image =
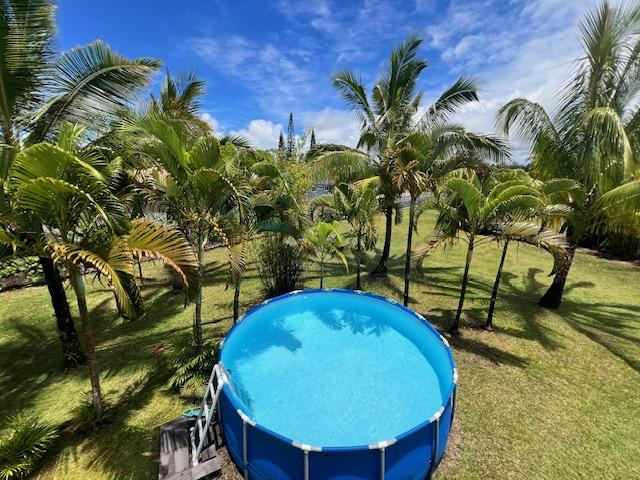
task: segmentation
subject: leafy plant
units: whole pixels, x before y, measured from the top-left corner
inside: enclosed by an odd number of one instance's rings
[[[348,264],[343,251],[345,244],[342,236],[336,227],[336,223],[319,222],[315,227],[307,232],[307,239],[311,247],[313,257],[320,265],[320,288],[323,288],[323,284],[324,268],[327,261],[336,256],[341,260],[348,273]]]
[[[52,426],[42,423],[38,419],[18,413],[10,416],[5,420],[3,427],[5,433],[0,439],[0,480],[13,480],[25,478],[31,474],[41,459],[54,443],[58,436],[57,430]]]
[[[190,335],[182,335],[174,340],[168,347],[166,352],[169,368],[172,373],[166,385],[168,389],[175,391],[185,398],[198,399],[202,397],[212,370],[217,360],[217,346],[205,344],[202,349],[196,347]]]
[[[65,427],[65,430],[69,432],[89,432],[96,431],[102,422],[104,417],[109,415],[109,395],[103,395],[102,414],[100,415],[94,406],[92,392],[88,391],[83,393],[79,402],[71,411],[71,419]]]
[[[258,250],[258,264],[259,274],[262,281],[265,293],[270,298],[287,293],[302,287],[304,268],[303,263],[303,253],[301,249],[295,241],[286,239],[282,240],[279,235],[268,235],[262,241]]]

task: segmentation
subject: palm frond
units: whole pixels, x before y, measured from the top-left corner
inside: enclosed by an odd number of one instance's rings
[[[110,120],[125,107],[131,104],[134,95],[150,84],[151,76],[158,68],[159,61],[149,58],[130,60],[112,51],[110,47],[101,41],[95,41],[88,45],[72,49],[60,56],[57,60],[51,75],[47,82],[47,88],[53,95],[33,116],[30,127],[30,144],[46,139],[48,135],[63,119],[96,127],[96,119]]]

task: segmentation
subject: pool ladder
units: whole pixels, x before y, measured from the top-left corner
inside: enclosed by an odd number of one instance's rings
[[[196,419],[195,425],[190,430],[190,435],[192,447],[192,466],[198,465],[201,454],[206,445],[205,444],[210,437],[213,418],[218,408],[218,400],[224,384],[224,374],[220,365],[216,364],[213,369],[203,398],[202,407]]]

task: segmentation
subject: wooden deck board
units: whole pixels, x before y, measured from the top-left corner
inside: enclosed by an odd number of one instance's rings
[[[219,473],[221,468],[215,445],[213,443],[202,452],[201,461],[198,465],[191,466],[191,446],[189,430],[194,424],[194,419],[181,417],[161,426],[160,445],[160,451],[159,480],[197,480],[213,478]]]

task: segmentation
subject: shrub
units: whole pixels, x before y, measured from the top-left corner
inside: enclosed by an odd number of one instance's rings
[[[166,385],[168,389],[178,392],[182,397],[190,399],[201,399],[204,393],[213,368],[217,361],[217,347],[206,343],[200,353],[196,348],[191,335],[185,335],[177,338],[167,348],[167,356],[169,368],[172,373]]]
[[[289,243],[283,241],[276,236],[271,236],[263,240],[258,251],[258,265],[259,273],[264,289],[266,295],[270,298],[280,295],[302,288],[304,268],[304,262],[303,253],[300,247],[293,242]]]
[[[12,480],[25,478],[31,474],[42,457],[51,447],[59,435],[54,427],[47,425],[32,417],[27,417],[21,414],[13,414],[5,421],[3,427],[5,433],[0,439],[0,480]]]
[[[71,419],[65,428],[66,431],[71,432],[85,432],[96,431],[103,422],[104,424],[104,417],[108,415],[109,411],[109,406],[108,402],[109,396],[108,394],[103,394],[104,410],[102,420],[98,418],[94,409],[92,393],[90,391],[82,394],[80,401],[71,411]]]

